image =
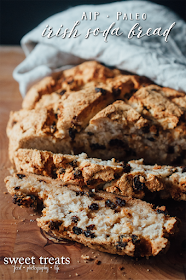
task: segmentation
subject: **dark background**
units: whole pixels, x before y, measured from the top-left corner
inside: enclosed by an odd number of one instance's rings
[[[88,4],[102,4],[106,3],[117,2],[112,0],[89,0],[65,0],[67,1],[61,0],[0,0],[0,44],[9,45],[18,45],[21,39],[24,35],[35,27],[45,19],[50,16],[54,14],[62,11],[66,9],[77,5]],[[186,0],[151,0],[151,1],[168,7],[178,14],[186,21]]]

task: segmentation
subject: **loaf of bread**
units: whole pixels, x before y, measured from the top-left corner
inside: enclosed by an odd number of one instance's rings
[[[15,154],[14,158],[16,171],[19,172],[28,172],[39,175],[48,176],[55,179],[58,178],[67,183],[75,184],[81,186],[86,186],[91,189],[101,189],[118,194],[142,199],[143,197],[153,198],[155,194],[159,194],[160,197],[164,199],[170,197],[176,200],[186,200],[186,168],[180,167],[153,165],[144,165],[142,160],[135,160],[127,162],[118,162],[114,159],[106,161],[94,158],[88,158],[85,153],[75,156],[76,155],[53,154],[52,152],[28,149],[19,149]]]
[[[165,207],[156,208],[144,201],[139,200],[108,193],[104,191],[92,191],[84,187],[82,188],[74,184],[67,184],[58,179],[56,180],[43,176],[20,172],[6,178],[5,180],[8,191],[13,197],[13,202],[21,206],[37,208],[37,205],[43,203],[44,207],[42,211],[43,215],[37,219],[37,223],[42,229],[58,239],[65,238],[73,240],[95,249],[114,254],[134,256],[137,257],[142,256],[155,256],[169,245],[168,236],[176,232],[178,224],[177,220],[167,214]]]
[[[14,163],[14,152],[21,148],[47,150],[56,153],[71,154],[79,154],[84,151],[88,156],[107,160],[114,157],[119,160],[144,159],[145,164],[151,164],[186,165],[185,153],[186,149],[186,120],[185,116],[186,108],[186,99],[185,94],[168,88],[164,88],[151,84],[149,80],[133,75],[127,75],[116,69],[112,70],[96,62],[86,62],[78,66],[46,78],[30,89],[23,103],[23,110],[11,113],[7,129],[7,133],[10,141],[9,150],[10,159]]]

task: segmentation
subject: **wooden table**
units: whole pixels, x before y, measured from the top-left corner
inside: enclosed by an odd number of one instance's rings
[[[186,228],[184,222],[179,234],[171,239],[171,245],[168,252],[148,259],[142,259],[136,260],[129,257],[122,257],[99,252],[88,248],[82,245],[69,242],[62,244],[55,244],[44,237],[36,223],[37,216],[32,210],[21,208],[12,203],[11,195],[7,194],[4,182],[4,178],[9,174],[8,168],[10,167],[10,163],[8,159],[8,141],[6,135],[6,126],[9,116],[10,110],[19,110],[21,107],[22,98],[19,92],[18,85],[12,78],[12,72],[17,65],[24,59],[24,55],[20,47],[1,47],[0,50],[0,185],[1,189],[0,196],[0,218],[0,279],[10,280],[13,279],[17,280],[36,279],[101,279],[126,279],[130,280],[145,279],[185,279],[186,263],[186,252],[182,242],[186,237]],[[70,264],[59,265],[59,270],[57,274],[53,265],[47,265],[49,272],[44,271],[28,270],[29,265],[23,265],[21,270],[14,271],[14,266],[10,264],[4,265],[4,257],[31,257],[35,257],[36,263],[35,267],[41,267],[38,257],[70,257]],[[168,207],[169,212],[173,215],[177,215],[183,222],[185,218],[185,202],[163,201]],[[81,254],[90,256],[94,260],[86,261],[81,258]],[[101,261],[100,265],[95,264],[95,259]]]

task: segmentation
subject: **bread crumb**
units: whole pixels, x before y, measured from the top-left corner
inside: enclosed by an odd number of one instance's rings
[[[68,276],[71,277],[71,275]]]
[[[86,255],[81,255],[81,258],[84,260],[91,260],[90,256]]]
[[[124,267],[123,266],[119,266],[118,268],[120,271],[124,269]]]
[[[148,272],[151,270],[147,269]]]
[[[8,194],[8,192],[4,192],[4,194]]]
[[[76,272],[75,276],[79,276],[78,272],[77,274]]]
[[[8,168],[9,171],[12,176],[14,172],[14,169],[12,168]]]
[[[100,265],[101,263],[101,261],[97,260],[96,260],[93,262],[97,265]]]

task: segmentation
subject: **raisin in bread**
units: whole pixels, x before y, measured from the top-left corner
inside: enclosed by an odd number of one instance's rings
[[[140,200],[127,197],[123,197],[101,191],[93,192],[86,188],[82,188],[75,185],[71,185],[65,186],[61,180],[55,180],[47,177],[25,173],[20,173],[7,177],[5,180],[8,191],[13,197],[13,202],[21,206],[37,207],[37,203],[44,202],[43,216],[37,219],[38,225],[45,231],[50,233],[58,239],[65,238],[79,242],[89,247],[102,251],[120,255],[139,256],[147,256],[156,255],[168,246],[169,242],[167,238],[177,230],[177,220],[173,217],[169,217],[165,211],[165,207],[153,209],[152,205]]]
[[[77,156],[73,155],[55,154],[47,151],[43,151],[27,149],[19,149],[14,155],[15,165],[17,172],[28,172],[53,178],[58,178],[67,183],[76,184],[80,186],[86,186],[91,189],[101,189],[118,194],[137,198],[152,197],[156,194],[159,194],[161,198],[167,198],[171,197],[176,200],[186,200],[186,169],[181,167],[150,165],[144,165],[142,160],[135,160],[127,162],[116,162],[114,158],[111,160],[105,161],[94,158],[88,158],[86,154],[83,153]]]

